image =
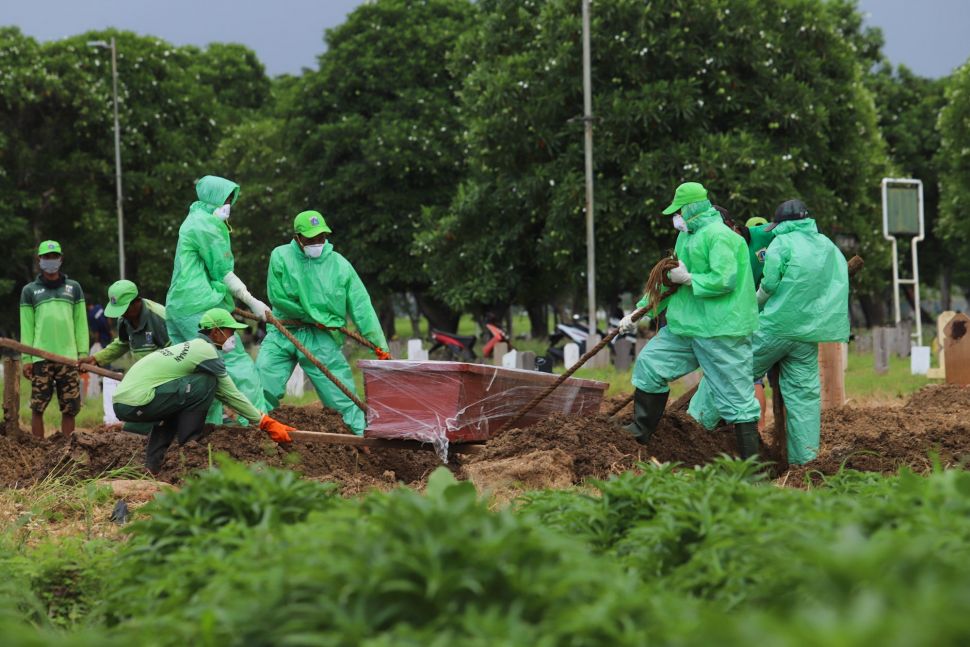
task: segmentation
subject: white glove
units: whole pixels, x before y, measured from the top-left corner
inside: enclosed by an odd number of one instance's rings
[[[258,299],[252,296],[242,281],[232,272],[228,272],[223,279],[223,282],[227,287],[232,295],[247,305],[252,312],[262,321],[265,321],[265,312],[270,309],[267,305]]]
[[[691,276],[683,262],[679,261],[677,267],[669,271],[668,275],[671,281],[678,284],[690,285],[692,281]]]
[[[764,305],[771,295],[763,289],[760,285],[756,294],[759,308]]]
[[[637,323],[633,322],[632,313],[624,316],[620,321],[618,325],[618,330],[620,334],[633,334],[637,329]]]

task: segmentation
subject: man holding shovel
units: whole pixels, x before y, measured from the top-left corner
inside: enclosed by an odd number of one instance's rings
[[[290,443],[289,431],[294,429],[264,414],[241,393],[227,372],[223,354],[232,352],[237,341],[236,330],[245,327],[223,309],[214,308],[201,315],[195,339],[155,351],[139,361],[126,373],[114,395],[114,406],[117,417],[125,422],[152,423],[146,455],[146,467],[155,474],[161,467],[167,449],[176,438],[180,444],[201,438],[207,412],[215,399],[223,403],[251,422],[258,422],[260,429],[267,432],[275,442]]]
[[[700,367],[709,381],[713,400],[720,416],[727,421],[734,423],[739,453],[743,459],[756,454],[759,448],[757,426],[760,410],[751,385],[752,361],[750,335],[757,328],[758,316],[747,246],[743,239],[726,226],[708,199],[707,190],[700,183],[688,182],[678,186],[673,202],[663,211],[664,215],[675,214],[672,224],[679,232],[675,248],[679,265],[668,273],[669,279],[681,286],[659,306],[666,307],[667,324],[650,341],[638,357],[633,373],[634,395],[634,421],[627,429],[642,443],[646,443],[655,431],[668,400],[670,382]]]
[[[40,244],[37,254],[41,272],[34,281],[23,287],[20,303],[20,343],[71,358],[81,358],[88,350],[89,334],[85,301],[81,286],[61,272],[63,256],[61,246],[57,241],[47,240]],[[22,358],[24,376],[31,381],[31,425],[33,436],[44,438],[43,414],[56,390],[62,416],[61,429],[64,434],[71,434],[75,427],[75,418],[81,407],[79,371],[77,367],[56,363],[25,354]]]
[[[271,255],[267,280],[267,294],[273,307],[273,315],[284,322],[296,339],[321,361],[348,390],[356,392],[351,369],[341,350],[344,336],[334,329],[346,326],[348,315],[363,337],[382,350],[387,352],[387,344],[366,288],[349,261],[336,251],[328,240],[331,230],[318,211],[304,211],[296,216],[294,223],[295,236],[289,244],[275,248]],[[362,435],[366,424],[363,411],[285,337],[276,327],[267,331],[256,362],[266,399],[271,409],[276,407],[285,392],[286,383],[298,362],[310,378],[319,398],[324,404],[340,413],[344,421],[356,435]]]

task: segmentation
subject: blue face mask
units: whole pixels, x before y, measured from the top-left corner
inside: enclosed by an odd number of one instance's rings
[[[58,272],[62,263],[62,259],[58,258],[54,259],[42,259],[39,260],[39,264],[41,271],[48,274],[52,274]]]

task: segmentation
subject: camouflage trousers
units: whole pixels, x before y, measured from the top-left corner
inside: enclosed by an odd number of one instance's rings
[[[56,391],[57,397],[62,415],[72,417],[77,415],[81,408],[80,380],[78,368],[47,361],[38,361],[33,364],[31,382],[31,398],[30,407],[33,412],[43,414]]]

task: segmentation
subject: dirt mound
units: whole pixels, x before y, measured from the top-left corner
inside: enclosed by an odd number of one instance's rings
[[[19,437],[0,436],[0,487],[21,487],[34,482],[39,466],[45,463],[48,454],[61,448],[66,440],[62,436],[58,435],[48,439],[40,439],[24,434]]]
[[[324,408],[320,403],[316,403],[302,407],[284,405],[279,407],[272,412],[272,417],[298,429],[331,433],[352,433],[336,411]]]
[[[574,484],[575,478],[573,458],[558,448],[543,450],[536,450],[520,456],[479,461],[465,465],[462,471],[463,475],[474,483],[479,489],[508,500],[514,498],[518,492],[525,489],[564,488]]]
[[[965,417],[970,410],[970,387],[955,385],[939,385],[925,387],[912,395],[905,403],[904,409],[914,412],[928,413],[945,415],[954,413]]]

